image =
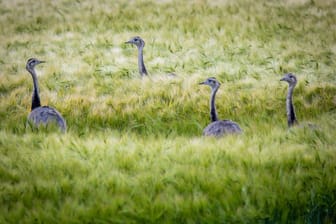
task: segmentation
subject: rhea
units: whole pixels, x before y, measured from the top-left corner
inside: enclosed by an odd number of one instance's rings
[[[60,113],[54,108],[47,106],[41,106],[39,94],[39,89],[37,77],[35,69],[35,66],[42,63],[45,63],[45,61],[42,61],[35,58],[30,58],[27,62],[26,67],[27,71],[31,74],[33,81],[33,91],[32,98],[31,111],[28,117],[28,122],[37,127],[41,125],[48,126],[46,125],[51,124],[53,123],[57,125],[62,132],[66,132],[66,122]]]
[[[297,124],[298,124],[293,103],[293,92],[296,85],[297,84],[297,80],[296,76],[291,73],[287,73],[289,74],[285,74],[280,80],[281,81],[286,81],[289,85],[289,86],[286,99],[286,105],[287,119],[288,127],[291,127]]]
[[[213,77],[211,77],[200,83],[198,84],[203,85],[207,85],[211,87],[210,106],[210,116],[211,122],[203,131],[203,135],[206,136],[211,136],[220,137],[229,134],[238,134],[242,133],[242,129],[240,127],[237,123],[230,120],[218,120],[217,112],[216,109],[215,100],[216,94],[220,86],[220,83]]]
[[[137,36],[132,38],[128,41],[124,43],[129,44],[133,44],[137,47],[138,51],[138,69],[141,76],[145,76],[148,75],[144,62],[143,55],[143,49],[145,45],[145,43],[143,39],[141,37]]]

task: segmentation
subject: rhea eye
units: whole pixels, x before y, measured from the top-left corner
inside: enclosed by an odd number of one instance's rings
[[[138,41],[140,39],[136,38],[135,37],[134,41]]]

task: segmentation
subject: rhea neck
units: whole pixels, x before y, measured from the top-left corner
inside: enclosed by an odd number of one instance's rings
[[[292,127],[294,125],[298,123],[296,117],[293,102],[293,93],[295,85],[296,84],[290,84],[289,87],[286,99],[286,105],[287,115],[288,127]]]
[[[31,110],[35,110],[34,109],[41,106],[39,94],[38,82],[35,70],[34,68],[27,68],[27,69],[32,76],[33,82],[33,90],[32,101]]]
[[[219,88],[219,86],[214,86],[216,87],[212,87],[211,95],[210,100],[210,117],[212,122],[217,121],[218,119],[216,108],[215,101],[215,97],[217,92]]]
[[[142,76],[147,75],[147,71],[145,66],[144,63],[143,54],[143,50],[144,46],[138,46],[138,66],[139,72]]]

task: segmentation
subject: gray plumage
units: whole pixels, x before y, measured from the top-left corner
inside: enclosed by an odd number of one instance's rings
[[[143,55],[143,49],[145,45],[145,43],[143,39],[142,39],[138,36],[132,38],[128,41],[124,43],[129,44],[135,44],[133,45],[137,46],[138,52],[138,69],[141,76],[145,76],[148,75],[144,62]]]
[[[296,76],[290,73],[286,74],[285,74],[282,79],[279,80],[282,81],[286,81],[289,85],[288,91],[286,99],[286,105],[287,119],[288,127],[292,127],[293,125],[298,124],[293,103],[293,92],[295,87],[297,83],[297,79]]]
[[[218,118],[215,103],[215,97],[218,90],[220,86],[220,83],[213,77],[211,77],[202,82],[198,84],[203,85],[207,85],[211,87],[210,106],[210,118],[212,123],[209,124],[203,131],[203,135],[206,136],[213,136],[220,137],[224,135],[231,134],[238,134],[242,133],[242,130],[237,123],[230,120],[218,120]]]
[[[33,81],[33,86],[34,86],[32,98],[31,112],[28,117],[28,122],[37,127],[41,125],[47,126],[49,124],[54,123],[59,127],[61,131],[65,132],[66,130],[66,123],[64,119],[60,113],[55,109],[51,107],[47,106],[41,106],[39,94],[39,89],[37,77],[35,70],[35,66],[41,63],[43,63],[46,61],[41,61],[35,58],[30,58],[27,62],[26,67],[27,71],[31,74]]]

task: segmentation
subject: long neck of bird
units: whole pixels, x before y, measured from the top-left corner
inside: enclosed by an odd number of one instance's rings
[[[30,74],[31,73],[33,80],[33,85],[34,89],[33,90],[32,101],[31,110],[32,110],[36,108],[41,106],[39,94],[38,80],[37,79],[36,73],[34,69],[35,68],[30,68],[32,69],[29,69]]]
[[[294,85],[290,85],[288,91],[286,99],[286,104],[287,116],[288,126],[290,127],[296,124],[297,122],[296,116],[295,113],[294,106],[292,101],[293,97]]]
[[[138,47],[138,66],[139,72],[142,76],[147,75],[147,71],[144,63],[143,54],[143,46],[139,46],[141,47]]]
[[[215,87],[213,88],[212,88],[210,100],[210,117],[212,122],[217,121],[218,119],[216,108],[215,101],[215,97],[219,87]]]

